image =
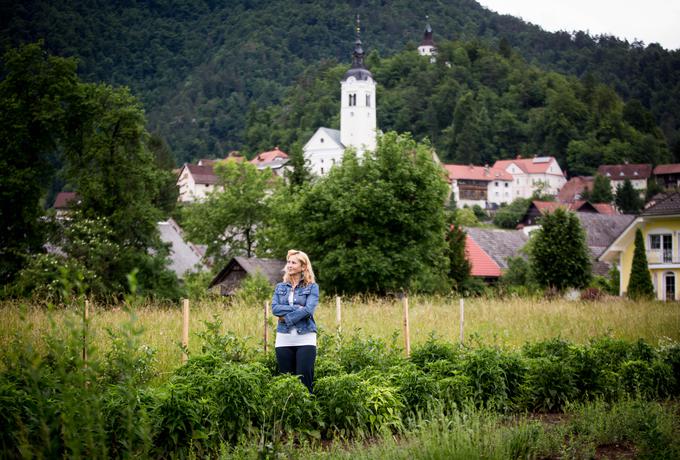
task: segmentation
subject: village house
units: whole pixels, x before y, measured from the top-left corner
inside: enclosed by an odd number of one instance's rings
[[[607,177],[611,182],[612,193],[616,193],[618,187],[623,185],[626,179],[630,181],[634,189],[638,190],[643,197],[647,187],[647,180],[651,177],[652,171],[652,164],[623,164],[621,165],[602,165],[598,167],[597,173],[602,176]]]
[[[618,235],[616,239],[604,250],[599,259],[616,265],[620,273],[620,282],[619,291],[620,295],[625,295],[631,274],[636,232],[639,228],[643,236],[648,267],[650,272],[657,300],[670,301],[679,300],[678,289],[678,278],[680,274],[680,192],[674,192],[667,194],[661,194],[650,201],[640,215],[632,220]]]
[[[528,241],[528,236],[521,231],[511,230],[492,229],[473,227],[465,227],[466,237],[466,256],[471,265],[471,275],[482,279],[487,282],[494,283],[508,268],[508,258],[521,255],[521,250]]]
[[[557,201],[564,203],[572,203],[581,200],[585,192],[592,190],[594,183],[594,177],[590,176],[576,176],[569,179],[560,189],[557,195]]]
[[[555,196],[566,182],[565,176],[556,159],[553,157],[544,157],[524,158],[518,157],[514,159],[506,160],[498,160],[492,167],[504,170],[513,176],[513,187],[514,195],[513,199],[518,198],[530,198],[537,191],[541,190],[542,193]]]
[[[231,161],[242,162],[246,159],[237,152],[231,152],[225,159],[200,159],[196,165],[185,163],[180,170],[178,175],[177,184],[179,190],[178,201],[184,203],[190,203],[204,200],[212,191],[222,189],[218,184],[218,179],[213,169],[215,164],[220,161]],[[283,177],[290,167],[286,166],[289,161],[289,156],[277,147],[273,150],[259,153],[249,162],[261,170],[268,168],[277,176]]]
[[[675,189],[680,188],[680,164],[666,164],[662,165],[659,165],[654,168],[653,173],[654,177],[658,184],[667,189]]]
[[[277,176],[284,177],[286,173],[291,170],[291,167],[286,165],[289,163],[289,155],[280,150],[277,145],[273,150],[257,154],[249,163],[253,164],[258,167],[259,170],[270,169]]]
[[[254,276],[257,274],[264,276],[272,286],[281,281],[286,262],[285,260],[240,257],[240,256],[231,259],[226,265],[213,279],[209,285],[208,289],[225,296],[233,295],[247,276]]]
[[[510,203],[513,199],[512,187],[513,177],[503,169],[469,165],[444,164],[443,166],[447,172],[451,188],[451,195],[455,200],[458,207],[479,205],[483,208],[494,208],[504,203]]]

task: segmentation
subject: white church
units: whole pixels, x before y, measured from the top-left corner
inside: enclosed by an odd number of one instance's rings
[[[378,133],[376,123],[377,104],[376,99],[376,83],[371,73],[364,65],[364,53],[360,36],[359,21],[357,17],[356,38],[351,68],[345,73],[341,82],[341,107],[340,130],[323,127],[318,128],[303,148],[304,157],[309,169],[314,175],[323,176],[327,174],[332,166],[341,162],[345,149],[350,147],[354,149],[360,158],[364,152],[376,150],[376,140]],[[428,20],[422,41],[418,49],[419,55],[430,57],[430,62],[434,62],[436,47],[432,39],[432,29]]]
[[[318,176],[326,175],[332,166],[341,162],[345,149],[350,147],[354,148],[360,157],[364,152],[375,150],[377,133],[376,120],[376,84],[371,73],[364,65],[364,54],[360,37],[360,31],[357,20],[356,40],[354,49],[352,66],[345,74],[341,82],[341,107],[340,130],[323,127],[318,128],[303,148],[304,157],[312,173]]]

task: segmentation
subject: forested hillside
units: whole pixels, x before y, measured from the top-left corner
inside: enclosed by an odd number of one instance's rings
[[[669,52],[656,45],[631,44],[611,37],[591,37],[586,34],[549,33],[509,16],[502,16],[486,10],[473,0],[454,0],[445,2],[404,0],[335,2],[331,1],[295,2],[288,0],[197,1],[179,0],[134,1],[68,1],[25,0],[4,3],[0,8],[0,29],[2,49],[43,38],[50,53],[79,57],[81,77],[86,80],[129,86],[145,105],[150,129],[168,140],[178,163],[200,157],[223,156],[228,150],[239,149],[251,155],[258,146],[252,137],[256,127],[247,121],[262,118],[261,109],[270,106],[276,108],[289,93],[286,89],[316,75],[317,69],[349,63],[355,13],[362,17],[362,36],[367,50],[384,58],[414,47],[421,37],[425,15],[429,14],[437,42],[452,40],[466,44],[477,40],[491,49],[501,49],[503,54],[516,53],[542,68],[574,75],[596,85],[600,82],[610,83],[624,100],[636,99],[653,114],[655,124],[661,127],[675,160],[680,158],[680,144],[678,133],[680,106],[680,52]],[[334,112],[325,113],[313,124],[332,125]],[[327,96],[334,99],[340,93],[336,82]],[[453,114],[460,100],[444,99],[451,102],[447,109]],[[464,86],[475,86],[482,82],[460,82]],[[445,133],[427,133],[434,140]],[[379,101],[381,112],[390,102]],[[387,89],[388,81],[377,81]],[[381,117],[397,117],[382,112]]]

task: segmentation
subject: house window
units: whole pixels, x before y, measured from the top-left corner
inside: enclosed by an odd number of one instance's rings
[[[320,169],[321,174],[323,175],[324,173],[324,169],[322,166]]]
[[[320,143],[324,143],[324,138],[320,138]]]
[[[650,250],[654,251],[661,252],[661,261],[665,263],[673,262],[673,251],[672,234],[650,234],[649,237],[649,244]]]
[[[499,182],[496,181],[495,184],[496,188],[497,187],[499,186]]]
[[[356,106],[356,94],[350,94],[349,97],[349,106]]]
[[[672,301],[676,299],[675,292],[675,274],[672,272],[666,272],[664,275],[664,294],[663,301]]]
[[[505,186],[506,188],[509,187],[509,183],[507,182],[505,182]]]

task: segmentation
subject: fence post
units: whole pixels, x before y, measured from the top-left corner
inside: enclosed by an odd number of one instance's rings
[[[461,298],[460,301],[460,340],[461,344],[463,343],[464,339],[464,298]]]
[[[189,342],[189,299],[183,299],[183,316],[182,339],[182,345],[185,351],[183,353],[182,358],[182,362],[186,363],[188,359],[188,355],[185,350],[188,350]]]
[[[409,316],[409,311],[408,298],[407,294],[404,294],[403,299],[403,316],[404,332],[405,346],[406,358],[410,357],[410,339]]]
[[[88,355],[87,352],[87,342],[89,318],[89,300],[85,300],[84,306],[83,319],[83,337],[82,354],[82,358],[85,366],[87,366]]]
[[[337,329],[341,331],[341,300],[340,296],[336,296],[336,317]]]
[[[264,327],[263,331],[264,345],[264,353],[266,354],[268,350],[268,329],[269,307],[269,302],[265,300],[264,305]]]

